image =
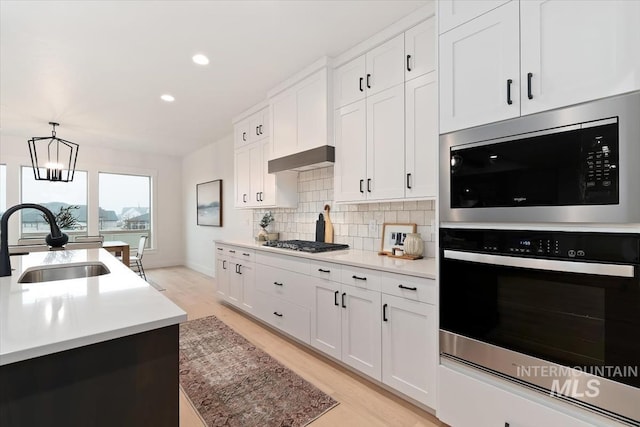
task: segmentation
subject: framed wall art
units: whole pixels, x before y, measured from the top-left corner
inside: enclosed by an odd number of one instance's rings
[[[417,224],[391,223],[383,223],[382,238],[380,254],[390,255],[394,255],[394,248],[403,249],[404,241],[407,234],[416,232]]]
[[[215,180],[196,185],[197,217],[197,225],[222,227],[222,180]]]

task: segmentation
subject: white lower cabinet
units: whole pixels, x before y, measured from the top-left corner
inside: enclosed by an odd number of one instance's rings
[[[381,294],[377,291],[342,284],[341,302],[342,312],[342,337],[341,342],[342,352],[342,361],[356,369],[377,380],[381,380],[381,336],[380,332],[381,312]]]
[[[391,295],[382,294],[382,382],[431,407],[435,407],[436,381],[436,367],[438,363],[437,340],[437,327],[436,310],[433,305],[419,302]]]
[[[545,426],[552,427],[593,427],[594,425],[577,419],[560,411],[509,392],[496,386],[441,365],[439,369],[439,403],[437,415],[440,420],[454,427],[480,427],[484,426],[535,427]]]
[[[216,291],[220,298],[249,313],[277,329],[353,368],[364,375],[381,382],[415,400],[433,408],[436,404],[435,396],[437,360],[437,328],[436,313],[437,289],[433,280],[341,264],[275,254],[259,250],[247,253],[240,248],[218,245],[216,252],[217,280]]]
[[[254,259],[255,255],[253,251],[244,249],[239,247],[218,245],[216,249],[216,293],[219,298],[226,301],[243,310],[249,312],[253,312],[254,307],[255,293],[254,289],[255,283],[255,264]]]

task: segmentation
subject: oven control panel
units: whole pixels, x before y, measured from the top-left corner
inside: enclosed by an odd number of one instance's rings
[[[564,259],[580,261],[611,261],[640,263],[640,234],[564,232],[554,231],[496,230],[452,229],[441,229],[441,249],[452,249],[512,256],[520,256],[553,259]]]

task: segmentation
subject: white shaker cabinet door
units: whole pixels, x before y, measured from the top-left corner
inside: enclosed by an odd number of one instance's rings
[[[364,99],[365,95],[365,55],[362,55],[335,69],[333,82],[334,88],[334,96],[335,108],[339,108],[359,100]]]
[[[226,298],[229,291],[229,274],[230,264],[227,257],[221,256],[216,256],[216,293],[218,298],[222,299]]]
[[[405,162],[406,173],[405,194],[406,198],[435,198],[436,194],[438,131],[438,118],[436,73],[432,72],[421,77],[411,80],[405,84],[405,119],[406,123]]]
[[[405,32],[405,82],[436,70],[436,38],[435,17],[432,17],[427,20]]]
[[[334,127],[336,150],[336,160],[334,168],[334,200],[339,201],[354,201],[365,200],[366,162],[367,137],[366,132],[367,123],[366,116],[366,102],[363,100],[350,104],[335,111]]]
[[[235,151],[234,162],[235,186],[235,207],[239,208],[248,207],[250,206],[251,198],[251,176],[250,172],[251,164],[251,154],[250,147],[244,147]]]
[[[440,84],[440,134],[455,130],[520,116],[519,43],[519,2],[510,2],[440,36],[439,40],[440,66],[439,80]]]
[[[382,381],[386,384],[419,401],[431,407],[435,407],[436,379],[436,371],[438,354],[437,343],[437,326],[436,311],[433,305],[418,302],[399,297],[382,294],[383,310],[382,335]]]
[[[404,56],[404,34],[401,34],[366,53],[366,73],[364,81],[366,87],[365,91],[368,96],[378,93],[403,82],[404,82],[405,57]]]
[[[521,2],[521,44],[522,54],[521,111],[524,115],[640,89],[640,1],[581,1],[578,7],[574,2],[529,0]]]
[[[381,315],[381,296],[379,292],[343,284],[341,297],[342,313],[342,361],[376,380],[381,380],[381,333],[380,329]]]
[[[280,94],[275,98],[270,101],[271,121],[271,132],[273,147],[273,158],[282,157],[294,153],[297,146],[297,93],[293,90],[287,90]]]
[[[341,332],[342,328],[341,297],[341,285],[336,282],[320,279],[314,279],[313,285],[314,291],[313,305],[311,323],[311,345],[323,352],[339,360],[341,359]]]
[[[507,2],[509,0],[438,0],[439,35],[451,29],[483,14]]]
[[[263,187],[263,157],[262,150],[263,144],[260,142],[255,142],[250,147],[250,171],[245,171],[245,173],[250,172],[250,191],[249,206],[258,206],[262,203]]]
[[[391,199],[402,199],[405,194],[405,155],[404,151],[405,145],[404,85],[400,84],[394,87],[367,98],[367,148],[366,152],[367,162],[367,178],[365,184],[365,189],[368,199],[374,200]]]

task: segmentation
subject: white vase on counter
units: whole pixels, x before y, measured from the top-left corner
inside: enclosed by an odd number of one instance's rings
[[[422,256],[424,249],[424,244],[422,239],[419,233],[408,233],[405,238],[404,243],[404,254],[412,256]]]

